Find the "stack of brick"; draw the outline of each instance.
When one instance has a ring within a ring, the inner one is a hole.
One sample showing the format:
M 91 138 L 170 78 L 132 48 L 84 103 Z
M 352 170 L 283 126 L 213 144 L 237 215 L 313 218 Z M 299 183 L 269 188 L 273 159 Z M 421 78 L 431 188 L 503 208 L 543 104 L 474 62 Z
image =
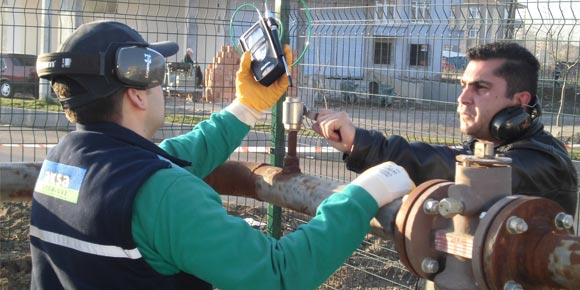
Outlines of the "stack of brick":
M 240 61 L 240 55 L 233 46 L 223 46 L 221 50 L 216 55 L 213 60 L 213 62 L 209 64 L 205 71 L 205 98 L 207 102 L 231 102 L 235 97 L 235 77 Z
M 216 55 L 213 60 L 213 62 L 209 64 L 205 70 L 205 98 L 206 102 L 214 103 L 217 102 L 232 102 L 235 98 L 235 81 L 236 73 L 239 67 L 240 59 L 241 55 L 236 50 L 233 46 L 223 46 L 221 50 Z M 288 89 L 288 95 L 295 97 L 297 90 L 295 86 Z M 294 79 L 296 79 L 298 68 L 295 66 L 291 68 L 291 73 Z

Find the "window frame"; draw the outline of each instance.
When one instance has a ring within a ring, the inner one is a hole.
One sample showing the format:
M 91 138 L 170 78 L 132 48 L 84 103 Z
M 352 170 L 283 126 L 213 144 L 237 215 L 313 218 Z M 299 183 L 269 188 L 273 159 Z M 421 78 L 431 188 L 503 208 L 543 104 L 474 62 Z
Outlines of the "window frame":
M 396 0 L 378 0 L 374 3 L 376 3 L 375 10 L 375 20 L 379 21 L 383 21 L 394 20 L 395 16 Z
M 478 38 L 479 30 L 480 29 L 474 28 L 473 27 L 469 29 L 468 32 L 467 38 L 474 39 L 474 38 Z
M 472 19 L 481 19 L 481 12 L 479 7 L 469 7 L 469 18 Z
M 374 42 L 374 46 L 373 63 L 377 65 L 391 65 L 392 63 L 392 58 L 394 42 L 392 40 L 388 39 L 376 39 Z M 385 44 L 387 47 L 386 49 L 387 53 L 382 53 L 385 52 Z M 377 47 L 380 46 L 380 48 Z
M 431 1 L 427 0 L 414 0 L 416 1 L 411 1 L 411 20 L 417 23 L 424 23 L 430 20 L 431 20 Z
M 409 55 L 409 66 L 418 66 L 425 67 L 429 66 L 429 61 L 430 45 L 428 44 L 410 44 Z M 424 50 L 425 46 L 427 48 Z

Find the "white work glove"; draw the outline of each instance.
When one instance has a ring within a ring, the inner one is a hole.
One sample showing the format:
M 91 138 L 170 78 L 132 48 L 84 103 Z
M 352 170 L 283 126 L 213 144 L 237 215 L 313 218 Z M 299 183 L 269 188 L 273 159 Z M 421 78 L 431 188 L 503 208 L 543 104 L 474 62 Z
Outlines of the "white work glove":
M 350 183 L 361 187 L 371 194 L 378 204 L 380 208 L 396 199 L 401 198 L 415 188 L 415 184 L 411 179 L 404 168 L 390 161 L 374 166 L 368 169 Z

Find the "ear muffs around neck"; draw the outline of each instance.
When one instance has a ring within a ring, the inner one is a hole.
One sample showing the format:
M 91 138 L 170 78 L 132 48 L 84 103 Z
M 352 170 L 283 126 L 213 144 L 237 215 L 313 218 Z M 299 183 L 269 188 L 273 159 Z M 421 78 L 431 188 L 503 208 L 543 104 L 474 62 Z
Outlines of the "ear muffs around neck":
M 515 106 L 507 107 L 496 114 L 490 123 L 490 133 L 494 139 L 504 142 L 512 140 L 523 135 L 531 125 L 532 121 L 530 114 L 528 114 L 520 104 Z

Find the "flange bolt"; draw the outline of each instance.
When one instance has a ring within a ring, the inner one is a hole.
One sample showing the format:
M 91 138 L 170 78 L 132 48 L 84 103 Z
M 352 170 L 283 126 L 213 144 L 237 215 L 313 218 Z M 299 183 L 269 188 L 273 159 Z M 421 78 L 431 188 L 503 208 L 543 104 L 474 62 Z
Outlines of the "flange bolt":
M 555 218 L 555 222 L 556 228 L 561 229 L 570 229 L 573 227 L 574 219 L 572 215 L 567 214 L 563 212 L 561 212 L 557 214 Z
M 430 274 L 432 274 L 437 273 L 439 269 L 439 265 L 438 261 L 432 258 L 428 257 L 427 257 L 425 258 L 424 258 L 421 264 L 421 268 L 423 272 Z
M 512 280 L 510 280 L 504 284 L 504 286 L 503 290 L 524 290 L 524 288 L 518 283 Z
M 428 215 L 434 215 L 438 214 L 438 211 L 439 201 L 432 199 L 428 199 L 424 202 L 423 209 L 424 213 Z
M 462 202 L 458 200 L 451 198 L 444 198 L 439 202 L 438 207 L 438 211 L 440 215 L 447 218 L 451 218 L 456 215 L 462 213 L 464 209 L 464 206 Z
M 521 218 L 516 216 L 512 216 L 510 217 L 509 217 L 506 223 L 506 227 L 507 231 L 511 234 L 521 234 L 527 231 L 528 230 L 528 226 L 526 222 Z

